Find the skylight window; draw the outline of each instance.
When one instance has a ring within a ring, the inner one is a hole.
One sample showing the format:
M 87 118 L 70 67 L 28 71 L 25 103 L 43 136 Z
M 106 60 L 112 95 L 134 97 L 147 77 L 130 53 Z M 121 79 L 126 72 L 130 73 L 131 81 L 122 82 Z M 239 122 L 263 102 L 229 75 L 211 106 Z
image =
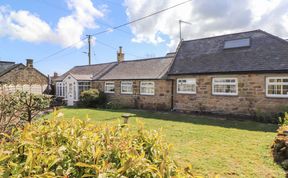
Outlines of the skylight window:
M 225 41 L 224 45 L 224 49 L 231 49 L 236 48 L 249 47 L 250 45 L 250 38 L 243 38 L 245 39 L 241 39 L 233 40 Z

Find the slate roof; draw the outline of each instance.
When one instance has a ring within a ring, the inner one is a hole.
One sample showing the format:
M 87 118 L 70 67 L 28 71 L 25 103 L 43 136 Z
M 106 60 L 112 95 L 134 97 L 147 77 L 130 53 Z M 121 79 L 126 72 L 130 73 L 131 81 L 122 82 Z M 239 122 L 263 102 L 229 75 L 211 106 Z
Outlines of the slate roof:
M 119 63 L 115 62 L 100 64 L 77 66 L 74 67 L 62 75 L 52 80 L 55 81 L 62 81 L 66 76 L 70 74 L 77 80 L 123 80 L 128 79 L 126 80 L 137 79 L 163 79 L 167 77 L 167 73 L 172 63 L 175 53 L 169 53 L 164 57 L 151 58 L 125 61 Z
M 62 75 L 55 79 L 53 80 L 58 81 L 62 81 L 67 75 L 71 74 L 75 79 L 80 80 L 92 80 L 92 78 L 96 80 L 103 76 L 105 74 L 117 64 L 116 62 L 113 62 L 111 63 L 96 64 L 90 65 L 76 66 L 71 69 Z
M 154 58 L 143 59 L 130 61 L 125 61 L 116 65 L 112 70 L 100 78 L 100 80 L 123 80 L 144 79 L 164 79 L 167 75 L 167 73 L 171 65 L 173 59 L 173 55 L 167 55 L 169 56 Z
M 16 66 L 15 62 L 1 61 L 0 62 L 0 76 L 1 76 L 11 70 Z
M 220 73 L 230 73 L 253 72 L 265 72 L 288 71 L 288 42 L 285 40 L 270 34 L 261 30 L 251 31 L 206 38 L 187 41 L 182 41 L 179 48 L 174 61 L 168 75 L 195 74 Z M 224 42 L 228 40 L 242 39 L 243 38 L 250 38 L 251 46 L 242 48 L 232 49 L 223 49 Z

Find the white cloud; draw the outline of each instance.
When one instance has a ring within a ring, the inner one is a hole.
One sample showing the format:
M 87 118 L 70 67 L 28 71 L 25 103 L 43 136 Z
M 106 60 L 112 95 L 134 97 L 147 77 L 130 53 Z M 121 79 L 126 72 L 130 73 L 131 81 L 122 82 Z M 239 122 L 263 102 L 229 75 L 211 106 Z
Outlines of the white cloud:
M 104 16 L 104 13 L 93 6 L 92 0 L 67 0 L 67 6 L 71 11 L 71 15 L 60 18 L 54 30 L 52 27 L 38 16 L 28 11 L 23 10 L 15 11 L 9 8 L 4 6 L 0 6 L 0 36 L 7 36 L 13 39 L 18 39 L 30 42 L 50 42 L 59 44 L 63 46 L 67 46 L 72 44 L 78 41 L 80 41 L 85 29 L 94 29 L 98 27 L 95 22 L 95 18 L 100 18 Z M 79 42 L 76 47 L 81 47 L 83 44 L 83 42 Z
M 52 31 L 49 25 L 38 17 L 36 15 L 32 14 L 28 11 L 21 10 L 16 12 L 17 11 L 11 11 L 6 7 L 1 7 L 0 10 L 0 24 L 1 28 L 0 34 L 4 36 L 10 36 L 10 37 L 15 39 L 19 39 L 31 42 L 39 42 L 44 41 L 48 38 L 51 37 Z
M 143 42 L 157 44 L 163 42 L 161 36 L 166 35 L 169 40 L 164 42 L 174 50 L 179 41 L 179 27 L 178 22 L 180 19 L 191 23 L 192 25 L 182 24 L 182 34 L 185 39 L 190 39 L 210 36 L 241 31 L 257 29 L 262 29 L 280 36 L 288 37 L 288 27 L 287 23 L 288 19 L 288 0 L 212 0 L 194 0 L 190 2 L 149 18 L 137 23 L 131 24 L 131 29 L 134 34 L 133 42 Z M 126 13 L 129 20 L 133 20 L 179 3 L 183 2 L 183 0 L 125 0 Z

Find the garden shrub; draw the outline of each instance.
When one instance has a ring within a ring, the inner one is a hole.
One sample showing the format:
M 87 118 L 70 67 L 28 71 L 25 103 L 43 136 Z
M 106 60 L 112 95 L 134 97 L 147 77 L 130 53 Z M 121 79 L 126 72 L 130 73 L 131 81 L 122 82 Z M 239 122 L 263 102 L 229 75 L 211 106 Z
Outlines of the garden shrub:
M 279 120 L 279 117 L 283 118 L 285 113 L 288 110 L 283 110 L 276 112 L 267 112 L 269 111 L 264 112 L 258 109 L 257 109 L 254 116 L 254 120 L 258 122 L 266 123 L 279 124 L 281 125 L 281 120 Z
M 81 92 L 79 102 L 79 106 L 86 107 L 95 107 L 95 108 L 99 107 L 103 107 L 105 106 L 107 102 L 107 98 L 105 93 L 96 89 L 88 89 L 90 90 L 83 91 Z
M 285 113 L 285 115 L 283 118 L 279 118 L 280 122 L 282 122 L 282 126 L 276 131 L 278 132 L 276 137 L 272 146 L 272 151 L 273 157 L 275 162 L 279 164 L 286 170 L 288 170 L 288 113 Z
M 16 96 L 12 94 L 2 93 L 0 95 L 0 133 L 8 132 L 6 131 L 18 123 L 20 119 L 18 118 L 20 117 L 19 112 L 15 112 L 19 107 L 19 105 L 16 99 Z
M 123 109 L 126 108 L 122 105 L 118 103 L 113 102 L 109 101 L 111 102 L 107 102 L 105 108 L 108 109 Z
M 34 118 L 42 111 L 50 106 L 50 97 L 48 96 L 42 95 L 38 95 L 26 92 L 22 92 L 18 91 L 19 92 L 11 93 L 1 93 L 0 96 L 0 133 L 4 133 L 3 132 L 7 133 L 13 126 L 17 125 L 22 122 L 31 122 L 33 118 Z
M 21 118 L 19 119 L 29 122 L 31 122 L 33 118 L 34 118 L 41 112 L 45 109 L 49 107 L 51 103 L 51 99 L 50 96 L 46 95 L 29 93 L 27 92 L 16 92 L 15 94 L 17 98 L 18 105 L 20 106 L 18 110 L 21 114 Z
M 169 153 L 170 145 L 163 142 L 161 135 L 155 131 L 148 132 L 142 129 L 131 131 L 129 127 L 113 126 L 108 126 L 91 123 L 87 121 L 77 120 L 68 121 L 62 118 L 60 119 L 55 118 L 47 120 L 39 120 L 26 125 L 23 130 L 19 129 L 13 131 L 12 135 L 4 139 L 0 140 L 0 177 L 7 177 L 104 177 L 143 177 L 147 178 L 151 177 L 194 177 L 188 168 L 184 170 L 177 166 L 175 162 L 171 160 Z

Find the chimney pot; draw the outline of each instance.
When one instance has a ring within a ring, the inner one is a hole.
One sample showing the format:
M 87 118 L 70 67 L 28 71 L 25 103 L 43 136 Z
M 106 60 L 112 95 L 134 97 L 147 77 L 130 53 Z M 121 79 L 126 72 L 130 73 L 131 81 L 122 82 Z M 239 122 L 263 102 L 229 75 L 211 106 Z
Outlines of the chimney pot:
M 121 47 L 120 45 L 119 50 L 117 53 L 117 59 L 118 63 L 120 63 L 124 61 L 124 54 L 122 50 L 122 45 Z
M 26 59 L 26 66 L 30 68 L 33 68 L 33 59 Z

